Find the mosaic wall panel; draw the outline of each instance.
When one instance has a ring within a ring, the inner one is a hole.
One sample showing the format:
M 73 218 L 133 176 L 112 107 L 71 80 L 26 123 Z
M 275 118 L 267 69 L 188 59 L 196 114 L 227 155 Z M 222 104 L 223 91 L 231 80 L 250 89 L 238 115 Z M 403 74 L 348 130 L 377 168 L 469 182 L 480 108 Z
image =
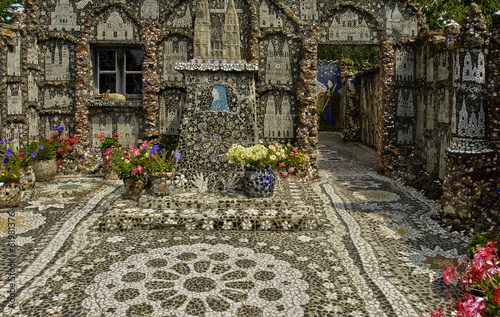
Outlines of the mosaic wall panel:
M 278 91 L 270 91 L 260 97 L 260 102 L 261 106 L 259 116 L 260 126 L 263 126 L 263 136 L 266 142 L 271 142 L 286 143 L 293 140 L 294 134 L 294 122 L 295 114 L 293 110 L 296 108 L 295 98 L 291 95 L 287 93 L 281 93 Z
M 298 76 L 298 65 L 300 54 L 300 46 L 295 41 L 286 39 L 286 37 L 270 36 L 260 41 L 260 51 L 265 53 L 261 55 L 260 63 L 259 78 L 261 78 L 266 85 L 285 85 L 289 87 L 293 85 L 296 81 Z
M 90 120 L 91 126 L 91 141 L 93 147 L 97 147 L 101 144 L 97 137 L 100 135 L 111 136 L 115 133 L 120 134 L 120 144 L 124 147 L 129 147 L 133 145 L 137 145 L 138 140 L 140 139 L 142 128 L 142 119 L 140 111 L 127 111 L 121 108 L 121 111 L 92 111 Z
M 454 151 L 474 153 L 480 152 L 489 146 L 485 141 L 486 135 L 486 112 L 485 114 L 487 92 L 484 87 L 485 79 L 485 54 L 482 50 L 476 49 L 459 49 L 454 53 L 453 78 L 453 84 L 455 91 L 452 98 L 451 123 L 451 133 L 453 137 L 451 143 L 451 147 Z
M 259 25 L 262 31 L 267 30 L 275 28 L 284 29 L 288 33 L 296 31 L 292 24 L 287 17 L 272 1 L 268 0 L 263 0 L 258 4 Z
M 69 88 L 64 88 L 49 86 L 45 86 L 43 90 L 43 98 L 42 109 L 67 109 L 69 110 L 74 108 L 74 101 L 73 97 L 74 93 L 74 90 Z
M 19 150 L 20 148 L 20 140 L 24 139 L 25 137 L 26 125 L 22 123 L 12 123 L 14 122 L 3 124 L 2 131 L 3 138 L 8 140 L 10 139 L 14 140 L 10 143 L 14 149 Z
M 196 3 L 194 2 L 183 2 L 177 6 L 175 11 L 168 15 L 165 22 L 165 26 L 170 28 L 174 28 L 190 30 L 194 29 L 193 20 L 194 22 Z
M 184 156 L 178 163 L 181 168 L 190 169 L 194 168 L 198 169 L 203 168 L 214 171 L 231 171 L 224 154 L 234 142 L 247 146 L 257 141 L 256 134 L 255 91 L 254 74 L 245 72 L 240 73 L 204 72 L 194 74 L 187 71 L 186 80 L 187 86 L 185 108 L 183 112 L 183 118 L 180 128 L 180 137 L 178 151 Z
M 6 74 L 9 76 L 21 76 L 21 46 L 22 38 L 20 34 L 16 32 L 14 32 L 11 40 L 13 45 L 7 51 L 7 69 Z
M 174 82 L 178 84 L 184 84 L 183 73 L 174 70 L 175 63 L 180 62 L 187 62 L 192 55 L 193 48 L 192 41 L 185 37 L 171 36 L 159 43 L 158 48 L 158 56 L 159 60 L 157 72 L 163 82 Z
M 49 82 L 56 81 L 70 81 L 72 77 L 71 69 L 73 69 L 72 65 L 74 64 L 74 47 L 72 44 L 60 41 L 45 41 L 42 46 L 41 54 L 43 66 L 42 68 L 42 72 L 44 76 L 44 80 Z
M 34 138 L 38 135 L 40 134 L 39 124 L 40 120 L 40 117 L 37 110 L 34 108 L 29 108 L 27 111 L 27 119 L 28 135 L 28 139 L 30 140 Z
M 323 31 L 320 36 L 320 42 L 330 44 L 356 44 L 360 45 L 373 44 L 377 44 L 379 35 L 377 31 L 376 26 L 371 19 L 351 8 L 338 12 L 327 20 L 326 25 L 323 29 Z
M 127 15 L 121 10 L 115 7 L 113 7 L 100 14 L 96 26 L 91 27 L 90 32 L 94 41 L 99 42 L 111 43 L 116 42 L 124 43 L 131 42 L 139 42 L 140 40 L 139 32 L 137 27 Z
M 158 124 L 159 133 L 162 135 L 179 135 L 179 129 L 183 110 L 185 101 L 185 90 L 179 89 L 167 89 L 162 92 L 159 96 Z
M 7 115 L 18 115 L 23 114 L 23 102 L 22 83 L 12 83 L 7 85 L 6 92 L 6 101 Z

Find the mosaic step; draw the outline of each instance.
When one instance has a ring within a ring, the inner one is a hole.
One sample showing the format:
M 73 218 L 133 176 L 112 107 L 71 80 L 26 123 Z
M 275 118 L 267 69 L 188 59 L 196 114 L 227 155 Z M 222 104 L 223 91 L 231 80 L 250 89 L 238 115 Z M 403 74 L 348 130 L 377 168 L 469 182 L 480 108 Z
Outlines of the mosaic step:
M 185 192 L 163 197 L 147 194 L 143 195 L 138 202 L 127 200 L 119 200 L 101 217 L 99 226 L 102 231 L 118 231 L 164 229 L 170 230 L 239 231 L 289 231 L 318 230 L 323 224 L 325 217 L 318 199 L 299 182 L 293 179 L 279 182 L 272 198 L 249 198 L 240 192 L 225 192 L 207 193 Z

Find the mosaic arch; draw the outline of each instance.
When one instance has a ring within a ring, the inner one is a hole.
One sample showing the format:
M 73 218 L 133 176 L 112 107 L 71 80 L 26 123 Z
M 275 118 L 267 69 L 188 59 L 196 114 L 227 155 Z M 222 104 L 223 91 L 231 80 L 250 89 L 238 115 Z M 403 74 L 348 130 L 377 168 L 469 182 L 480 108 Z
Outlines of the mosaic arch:
M 29 15 L 25 20 L 27 28 L 21 32 L 14 30 L 14 44 L 1 62 L 1 71 L 6 74 L 9 88 L 2 96 L 2 123 L 18 125 L 18 130 L 24 130 L 29 116 L 33 119 L 33 111 L 25 111 L 30 107 L 38 112 L 39 131 L 46 131 L 45 125 L 63 119 L 66 125 L 75 131 L 83 145 L 95 146 L 93 130 L 129 131 L 129 142 L 146 138 L 155 138 L 161 135 L 180 135 L 182 131 L 181 120 L 190 113 L 183 108 L 186 104 L 186 77 L 174 69 L 176 63 L 190 61 L 194 56 L 194 28 L 200 16 L 197 12 L 197 1 L 132 0 L 50 0 L 37 3 L 27 2 L 27 9 L 44 14 Z M 256 138 L 271 142 L 295 142 L 311 157 L 309 176 L 314 177 L 316 168 L 317 118 L 314 101 L 310 96 L 315 92 L 316 44 L 346 44 L 381 45 L 381 38 L 395 41 L 417 36 L 424 27 L 414 8 L 405 2 L 391 1 L 383 3 L 366 1 L 344 2 L 318 0 L 262 0 L 254 2 L 243 0 L 209 0 L 207 4 L 208 22 L 203 30 L 213 59 L 223 59 L 224 45 L 229 45 L 224 34 L 230 29 L 238 32 L 240 59 L 259 67 L 255 80 L 254 104 L 256 108 Z M 130 94 L 125 104 L 100 99 L 100 69 L 97 63 L 98 48 L 123 49 L 134 46 L 140 51 L 142 79 L 138 76 L 136 85 L 142 94 Z M 207 99 L 200 102 L 209 103 L 211 96 L 207 94 Z M 29 79 L 29 85 L 23 81 L 24 76 Z M 176 94 L 183 98 L 170 98 Z M 38 85 L 38 91 L 32 87 Z

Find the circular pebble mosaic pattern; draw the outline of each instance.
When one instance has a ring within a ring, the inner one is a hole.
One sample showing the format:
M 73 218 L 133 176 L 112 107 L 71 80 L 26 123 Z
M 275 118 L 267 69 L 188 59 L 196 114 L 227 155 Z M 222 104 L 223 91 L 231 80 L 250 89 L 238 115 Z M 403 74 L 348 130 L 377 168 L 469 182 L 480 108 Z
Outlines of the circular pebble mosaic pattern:
M 302 278 L 302 273 L 296 269 L 292 268 L 290 263 L 276 259 L 273 255 L 255 252 L 251 249 L 242 247 L 236 248 L 226 244 L 211 245 L 200 243 L 199 244 L 153 249 L 146 253 L 135 254 L 123 261 L 112 264 L 109 271 L 99 274 L 86 290 L 87 297 L 83 302 L 83 307 L 89 310 L 88 316 L 100 316 L 104 313 L 112 313 L 118 316 L 127 316 L 136 311 L 145 310 L 157 316 L 169 315 L 182 316 L 202 315 L 209 316 L 302 316 L 304 312 L 301 306 L 309 303 L 309 296 L 305 293 L 309 286 Z

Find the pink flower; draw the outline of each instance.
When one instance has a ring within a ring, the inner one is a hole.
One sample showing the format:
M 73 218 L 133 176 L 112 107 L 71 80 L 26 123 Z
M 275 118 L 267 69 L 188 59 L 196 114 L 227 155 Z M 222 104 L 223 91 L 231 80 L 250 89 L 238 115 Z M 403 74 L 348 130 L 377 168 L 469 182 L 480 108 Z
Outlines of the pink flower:
M 457 281 L 458 273 L 456 269 L 456 267 L 451 267 L 447 269 L 446 269 L 443 274 L 444 280 L 447 285 L 450 285 L 451 282 L 455 282 Z
M 106 168 L 109 168 L 111 163 L 112 162 L 108 162 L 106 166 Z
M 130 156 L 129 155 L 125 155 L 124 157 L 129 160 L 130 160 Z
M 281 174 L 283 178 L 286 178 L 288 175 L 288 173 L 286 172 L 282 172 Z
M 133 152 L 133 155 L 138 156 L 141 154 L 140 150 L 139 149 L 135 149 Z
M 293 173 L 295 171 L 293 167 L 291 168 L 289 168 L 288 173 Z
M 143 149 L 147 147 L 148 145 L 147 141 L 144 141 L 141 146 Z
M 298 147 L 294 147 L 293 150 L 294 152 L 298 152 Z
M 109 161 L 111 159 L 109 158 L 111 157 L 107 156 L 106 155 L 105 160 Z
M 290 156 L 294 156 L 295 153 L 294 152 L 290 152 Z
M 135 149 L 135 147 L 133 144 L 131 147 L 130 145 L 129 151 L 131 151 Z
M 445 315 L 441 312 L 443 312 L 443 308 L 437 308 L 439 309 L 435 309 L 437 310 L 433 312 L 430 317 L 445 317 Z
M 138 164 L 137 170 L 138 172 L 142 172 L 145 170 L 139 165 Z
M 284 167 L 286 165 L 284 164 L 286 163 L 283 162 L 279 163 L 279 165 L 280 167 Z
M 132 175 L 136 175 L 137 173 L 137 169 L 133 169 L 131 172 Z

